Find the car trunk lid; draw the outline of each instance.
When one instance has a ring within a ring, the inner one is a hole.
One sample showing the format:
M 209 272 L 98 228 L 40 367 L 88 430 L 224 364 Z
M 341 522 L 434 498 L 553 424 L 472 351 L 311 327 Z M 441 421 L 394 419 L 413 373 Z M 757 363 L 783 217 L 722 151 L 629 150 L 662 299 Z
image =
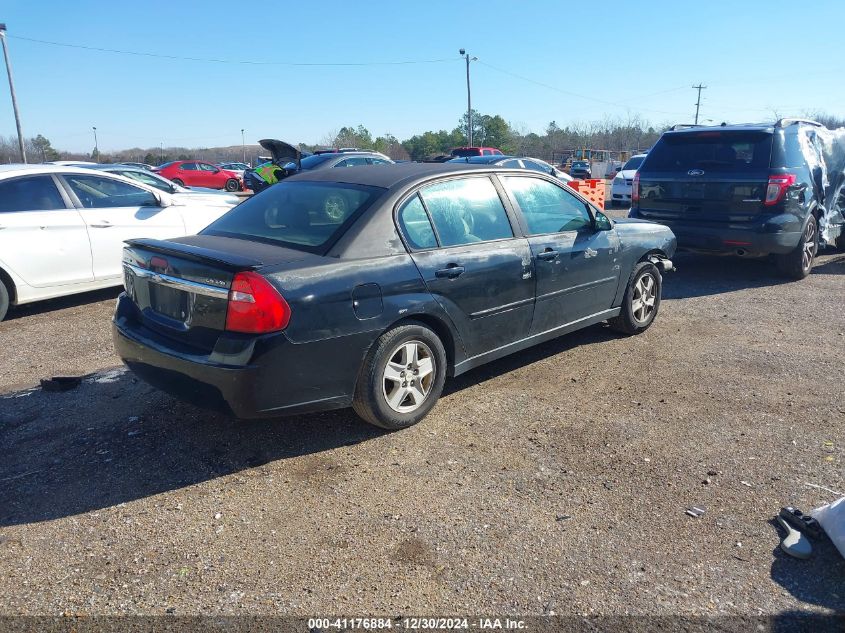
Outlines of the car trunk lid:
M 208 352 L 213 349 L 221 332 L 225 330 L 232 282 L 239 273 L 287 265 L 297 265 L 301 260 L 317 257 L 312 254 L 288 248 L 221 236 L 191 236 L 167 241 L 139 239 L 127 241 L 123 257 L 124 283 L 127 294 L 135 304 L 142 324 L 149 329 L 197 352 Z

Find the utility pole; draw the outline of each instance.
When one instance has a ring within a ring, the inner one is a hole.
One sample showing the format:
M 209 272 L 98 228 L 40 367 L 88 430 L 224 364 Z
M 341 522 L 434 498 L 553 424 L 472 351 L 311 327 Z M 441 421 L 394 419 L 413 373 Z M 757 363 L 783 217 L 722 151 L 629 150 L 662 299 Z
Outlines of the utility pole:
M 698 125 L 701 94 L 701 90 L 708 87 L 700 84 L 696 86 L 692 86 L 693 89 L 697 89 L 698 93 L 697 103 L 696 101 L 695 125 Z
M 473 135 L 472 116 L 471 99 L 470 76 L 470 61 L 477 61 L 477 57 L 470 57 L 462 47 L 459 51 L 460 55 L 464 57 L 466 61 L 467 96 L 467 130 L 468 146 L 473 148 Z
M 244 129 L 241 129 L 242 139 L 242 155 L 243 153 L 242 162 L 245 163 L 246 161 L 245 150 Z
M 160 145 L 160 165 L 163 164 L 163 142 L 161 142 Z
M 13 80 L 13 76 L 8 53 L 6 38 L 6 23 L 0 23 L 0 40 L 2 44 L 10 89 L 11 97 L 17 130 L 21 159 L 24 164 L 27 163 L 24 140 Z
M 95 144 L 94 152 L 96 157 L 95 160 L 98 164 L 100 161 L 100 153 L 98 147 L 97 129 L 96 126 L 92 126 L 94 136 Z

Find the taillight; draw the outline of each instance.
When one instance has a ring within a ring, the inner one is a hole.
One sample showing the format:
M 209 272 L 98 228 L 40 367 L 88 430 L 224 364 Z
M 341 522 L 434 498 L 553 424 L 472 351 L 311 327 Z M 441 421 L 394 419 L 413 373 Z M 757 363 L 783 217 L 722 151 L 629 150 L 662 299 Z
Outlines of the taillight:
M 638 202 L 640 198 L 639 186 L 640 178 L 639 172 L 636 172 L 633 179 L 632 186 L 631 196 L 632 202 Z
M 239 272 L 235 276 L 230 287 L 225 329 L 229 331 L 258 334 L 283 330 L 289 323 L 291 312 L 289 305 L 278 291 L 262 276 L 254 272 Z
M 796 182 L 796 174 L 779 174 L 769 176 L 764 203 L 765 206 L 773 206 L 784 199 L 787 189 Z

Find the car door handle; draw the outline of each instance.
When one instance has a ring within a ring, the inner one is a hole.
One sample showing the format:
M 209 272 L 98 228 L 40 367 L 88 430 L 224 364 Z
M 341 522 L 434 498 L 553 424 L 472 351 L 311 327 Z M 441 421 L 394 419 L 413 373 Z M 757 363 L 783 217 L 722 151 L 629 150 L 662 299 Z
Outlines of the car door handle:
M 535 256 L 539 259 L 545 261 L 551 261 L 557 258 L 558 254 L 558 251 L 548 248 Z
M 436 271 L 434 275 L 438 278 L 444 278 L 453 279 L 458 277 L 465 272 L 465 268 L 457 264 L 449 264 L 447 267 Z
M 584 253 L 584 257 L 586 258 L 590 258 L 595 257 L 598 253 L 597 251 L 592 249 L 588 247 L 588 248 L 585 249 Z
M 93 228 L 111 228 L 113 225 L 109 222 L 105 220 L 101 220 L 101 224 L 91 224 L 90 226 Z

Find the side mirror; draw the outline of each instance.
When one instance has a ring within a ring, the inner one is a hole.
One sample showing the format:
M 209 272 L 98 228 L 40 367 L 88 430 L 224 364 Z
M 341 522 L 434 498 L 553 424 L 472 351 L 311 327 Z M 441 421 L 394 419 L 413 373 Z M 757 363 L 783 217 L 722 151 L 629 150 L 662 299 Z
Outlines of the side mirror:
M 606 215 L 600 211 L 596 211 L 595 218 L 595 222 L 594 226 L 596 231 L 607 231 L 612 229 L 612 223 Z

